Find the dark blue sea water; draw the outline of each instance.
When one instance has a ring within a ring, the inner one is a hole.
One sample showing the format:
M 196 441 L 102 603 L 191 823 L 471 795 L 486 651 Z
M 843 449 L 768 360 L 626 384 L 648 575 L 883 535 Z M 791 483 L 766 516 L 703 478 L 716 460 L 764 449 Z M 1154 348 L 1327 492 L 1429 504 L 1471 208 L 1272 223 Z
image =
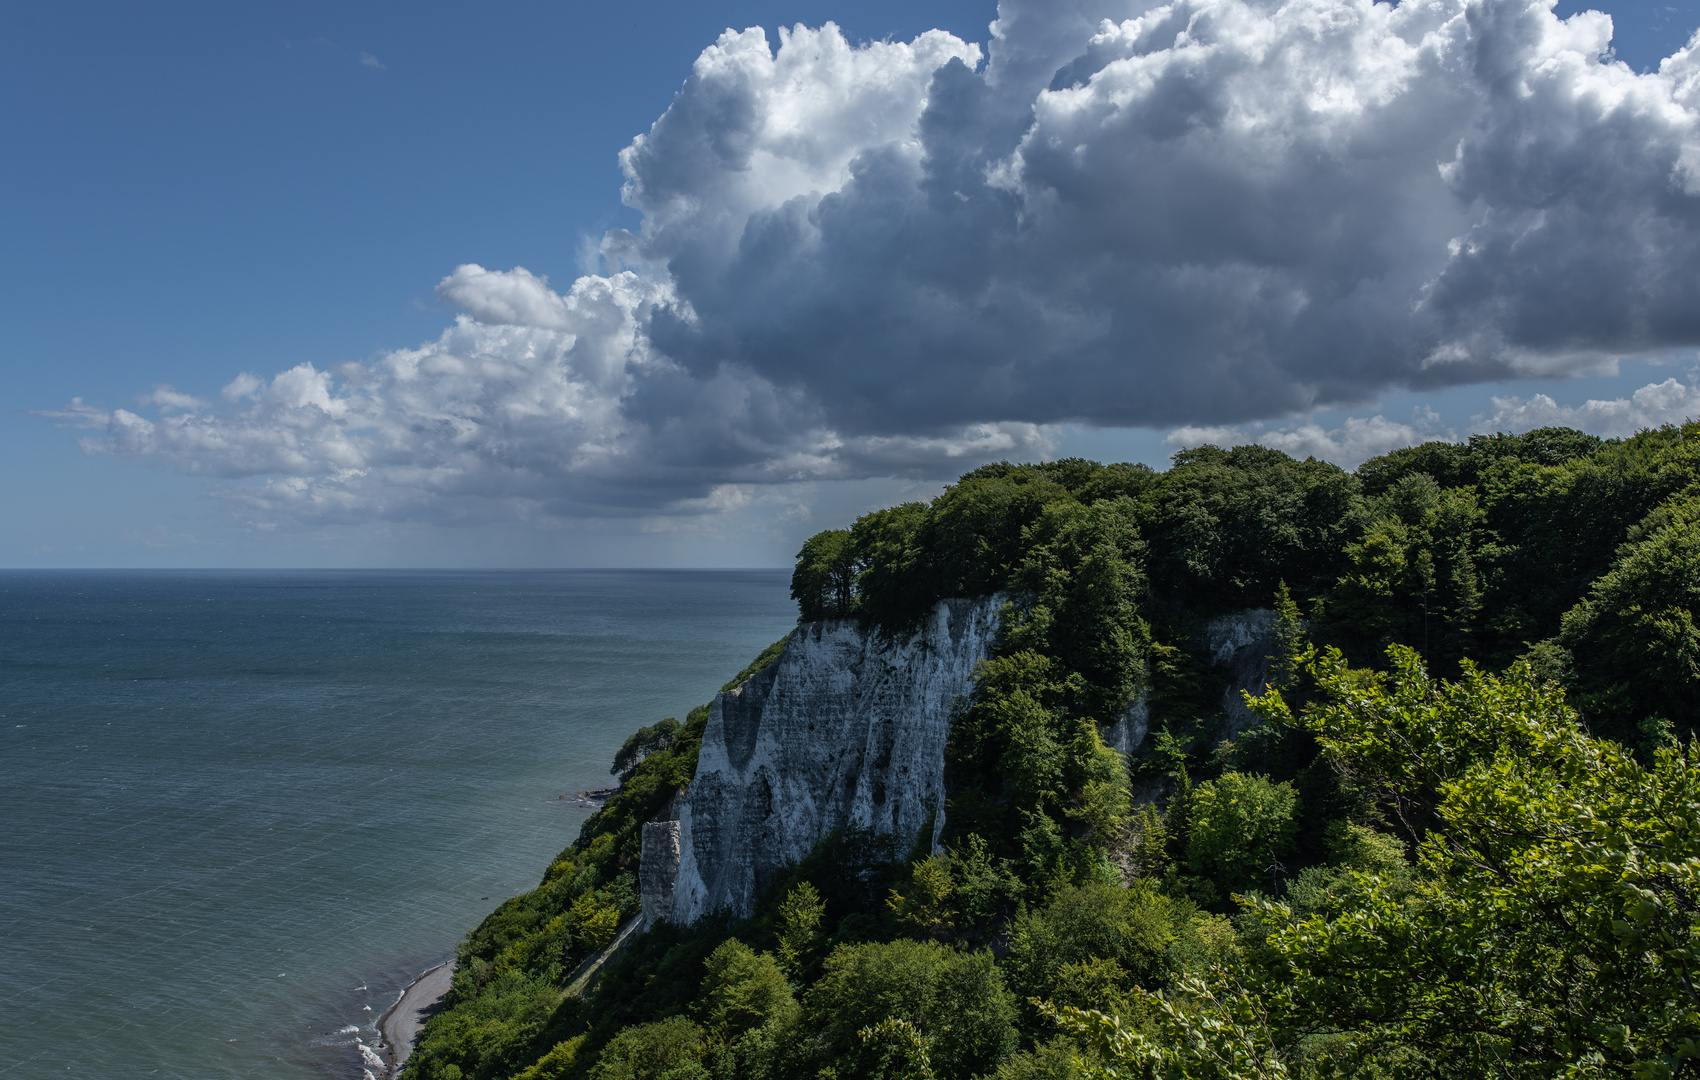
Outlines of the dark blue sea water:
M 5 572 L 0 585 L 0 1077 L 360 1078 L 357 1038 L 372 1041 L 370 1026 L 415 973 L 450 955 L 457 940 L 503 898 L 532 887 L 587 814 L 570 796 L 607 783 L 611 754 L 634 728 L 701 704 L 760 649 L 785 633 L 795 619 L 783 572 L 570 571 L 558 572 Z

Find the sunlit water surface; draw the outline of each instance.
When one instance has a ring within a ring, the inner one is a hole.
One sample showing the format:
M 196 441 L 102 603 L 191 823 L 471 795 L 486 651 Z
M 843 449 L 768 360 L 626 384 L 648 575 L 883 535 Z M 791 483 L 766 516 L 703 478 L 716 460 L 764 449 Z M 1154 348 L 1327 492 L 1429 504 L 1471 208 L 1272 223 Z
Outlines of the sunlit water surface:
M 371 1025 L 415 973 L 450 955 L 457 940 L 503 898 L 531 888 L 586 817 L 572 793 L 608 784 L 607 763 L 627 733 L 667 715 L 681 718 L 794 622 L 784 571 L 569 571 L 557 572 L 0 572 L 0 1077 L 361 1077 L 357 1039 L 372 1042 Z

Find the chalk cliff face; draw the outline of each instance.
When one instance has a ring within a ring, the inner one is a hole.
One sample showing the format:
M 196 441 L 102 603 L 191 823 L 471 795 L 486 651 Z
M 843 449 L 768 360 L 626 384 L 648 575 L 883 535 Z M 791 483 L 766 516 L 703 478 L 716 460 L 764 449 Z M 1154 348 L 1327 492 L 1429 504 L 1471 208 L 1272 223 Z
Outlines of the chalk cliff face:
M 943 828 L 943 754 L 954 700 L 968 693 L 975 664 L 992 653 L 1003 597 L 940 601 L 918 634 L 896 641 L 847 619 L 800 625 L 780 658 L 735 690 L 720 694 L 711 706 L 696 773 L 679 814 L 679 862 L 670 900 L 672 921 L 687 923 L 714 909 L 748 912 L 774 871 L 803 857 L 821 837 L 851 824 L 908 839 L 916 836 L 936 809 L 935 830 Z
M 940 601 L 919 633 L 896 641 L 849 619 L 801 624 L 776 662 L 712 702 L 694 781 L 644 833 L 640 877 L 645 925 L 664 917 L 685 924 L 717 909 L 747 914 L 775 871 L 802 858 L 823 836 L 851 824 L 910 840 L 932 819 L 935 843 L 944 826 L 944 752 L 954 703 L 969 693 L 975 665 L 992 654 L 1004 597 Z M 1210 621 L 1203 634 L 1213 662 L 1231 676 L 1222 701 L 1230 737 L 1255 721 L 1239 697 L 1241 688 L 1260 688 L 1266 669 L 1273 613 L 1256 609 Z M 1146 739 L 1150 714 L 1143 696 L 1104 731 L 1106 741 L 1126 755 L 1138 754 Z
M 1269 658 L 1272 651 L 1275 614 L 1271 609 L 1249 609 L 1244 611 L 1210 620 L 1205 629 L 1205 643 L 1214 666 L 1228 675 L 1230 683 L 1223 693 L 1222 707 L 1227 723 L 1218 738 L 1231 739 L 1260 721 L 1246 705 L 1242 691 L 1260 693 L 1269 673 Z
M 1231 739 L 1259 720 L 1245 705 L 1242 691 L 1260 692 L 1267 679 L 1275 613 L 1268 609 L 1248 609 L 1243 611 L 1209 620 L 1203 628 L 1203 643 L 1213 665 L 1228 677 L 1229 683 L 1221 697 L 1221 707 L 1226 719 L 1225 726 L 1214 736 L 1219 739 Z M 1149 707 L 1146 694 L 1142 692 L 1123 715 L 1100 730 L 1105 743 L 1128 757 L 1139 754 L 1149 732 Z

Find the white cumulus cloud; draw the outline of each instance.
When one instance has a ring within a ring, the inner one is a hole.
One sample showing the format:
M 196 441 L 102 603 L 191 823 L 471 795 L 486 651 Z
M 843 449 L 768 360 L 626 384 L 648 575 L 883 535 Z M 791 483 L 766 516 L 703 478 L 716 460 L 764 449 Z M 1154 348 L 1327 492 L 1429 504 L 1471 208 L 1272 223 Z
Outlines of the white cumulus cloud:
M 1352 470 L 1365 461 L 1398 448 L 1439 440 L 1456 441 L 1455 431 L 1442 425 L 1440 417 L 1431 410 L 1419 406 L 1409 422 L 1392 421 L 1380 414 L 1369 417 L 1348 417 L 1336 428 L 1326 428 L 1314 421 L 1302 421 L 1259 432 L 1258 426 L 1236 427 L 1184 427 L 1171 431 L 1164 443 L 1177 449 L 1209 444 L 1225 446 L 1250 442 L 1280 450 L 1296 458 L 1316 457 Z
M 1478 418 L 1478 426 L 1485 430 L 1520 432 L 1548 426 L 1572 427 L 1606 437 L 1625 437 L 1639 430 L 1700 418 L 1700 388 L 1671 378 L 1639 388 L 1629 398 L 1609 399 L 1589 399 L 1579 406 L 1561 406 L 1547 394 L 1535 394 L 1528 398 L 1495 396 L 1492 400 L 1494 411 L 1488 418 Z
M 634 273 L 581 277 L 562 295 L 522 268 L 500 273 L 465 264 L 439 284 L 439 295 L 464 312 L 436 341 L 324 372 L 304 363 L 265 380 L 243 373 L 225 387 L 221 409 L 163 387 L 145 399 L 160 408 L 153 419 L 126 409 L 99 410 L 80 401 L 49 416 L 64 424 L 96 431 L 83 441 L 86 449 L 222 479 L 221 495 L 258 518 L 340 523 L 388 517 L 449 523 L 554 516 L 694 515 L 732 512 L 751 503 L 753 487 L 822 479 L 948 471 L 989 456 L 1029 457 L 1051 449 L 1044 431 L 1030 424 L 971 424 L 952 432 L 898 436 L 841 434 L 824 425 L 819 411 L 800 395 L 730 365 L 698 379 L 655 350 L 643 328 L 658 309 L 688 319 L 668 287 Z
M 1179 449 L 1209 444 L 1224 446 L 1250 442 L 1278 449 L 1298 458 L 1312 456 L 1352 469 L 1369 459 L 1399 448 L 1435 441 L 1460 442 L 1458 430 L 1444 425 L 1438 414 L 1425 407 L 1417 407 L 1410 422 L 1393 421 L 1380 414 L 1368 417 L 1346 417 L 1337 427 L 1325 428 L 1314 420 L 1297 421 L 1269 429 L 1260 424 L 1232 426 L 1186 426 L 1172 430 L 1165 438 L 1166 445 Z M 1472 418 L 1468 431 L 1475 433 L 1521 433 L 1543 427 L 1569 427 L 1607 438 L 1623 438 L 1641 430 L 1700 418 L 1700 387 L 1669 378 L 1640 387 L 1627 398 L 1589 399 L 1579 406 L 1561 405 L 1548 394 L 1492 397 L 1493 411 Z
M 438 289 L 463 314 L 435 341 L 356 364 L 236 376 L 213 405 L 162 387 L 149 398 L 155 415 L 72 403 L 58 419 L 95 429 L 89 447 L 216 478 L 254 514 L 319 519 L 726 513 L 763 485 L 891 475 L 937 478 L 987 458 L 1045 455 L 1054 423 L 1175 428 L 1181 444 L 1247 430 L 1268 445 L 1351 464 L 1405 441 L 1451 435 L 1423 416 L 1265 429 L 1260 421 L 1370 400 L 1381 392 L 1582 371 L 1620 358 L 1700 345 L 1700 38 L 1645 75 L 1612 60 L 1607 15 L 1553 16 L 1550 0 L 1003 0 L 985 48 L 936 30 L 909 41 L 848 42 L 837 27 L 728 31 L 700 55 L 668 110 L 621 154 L 625 200 L 643 220 L 602 240 L 608 270 L 558 290 L 528 271 L 461 266 Z M 1620 408 L 1602 402 L 1567 411 L 1540 397 L 1495 403 L 1505 425 L 1561 416 L 1601 429 L 1688 407 L 1680 385 Z
M 833 26 L 783 33 L 775 51 L 760 29 L 727 34 L 702 57 L 670 110 L 624 154 L 628 202 L 646 215 L 637 235 L 611 237 L 610 250 L 668 271 L 694 321 L 657 320 L 656 342 L 693 372 L 733 361 L 818 401 L 838 428 L 892 431 L 993 419 L 1121 425 L 1225 424 L 1364 399 L 1390 387 L 1429 387 L 1583 369 L 1614 357 L 1700 341 L 1700 114 L 1693 46 L 1645 76 L 1609 59 L 1610 19 L 1594 12 L 1559 21 L 1543 0 L 1297 0 L 1280 4 L 1250 0 L 1004 0 L 984 67 L 969 48 L 942 35 L 853 49 Z

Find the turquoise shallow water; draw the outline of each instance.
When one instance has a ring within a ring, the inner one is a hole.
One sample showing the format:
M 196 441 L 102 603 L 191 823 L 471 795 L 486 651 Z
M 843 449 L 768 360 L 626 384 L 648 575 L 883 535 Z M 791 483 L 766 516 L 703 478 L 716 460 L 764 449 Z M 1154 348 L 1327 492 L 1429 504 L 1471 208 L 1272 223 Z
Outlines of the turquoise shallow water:
M 502 898 L 530 888 L 587 815 L 569 796 L 605 784 L 612 753 L 634 728 L 697 705 L 795 620 L 785 571 L 567 571 L 555 572 L 318 572 L 0 573 L 0 973 L 0 1077 L 361 1078 L 360 1040 L 409 978 L 451 953 L 455 942 Z

